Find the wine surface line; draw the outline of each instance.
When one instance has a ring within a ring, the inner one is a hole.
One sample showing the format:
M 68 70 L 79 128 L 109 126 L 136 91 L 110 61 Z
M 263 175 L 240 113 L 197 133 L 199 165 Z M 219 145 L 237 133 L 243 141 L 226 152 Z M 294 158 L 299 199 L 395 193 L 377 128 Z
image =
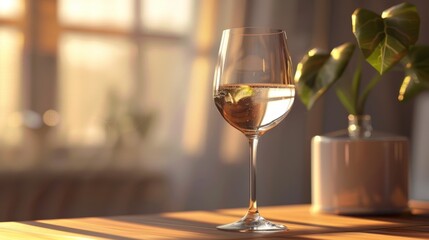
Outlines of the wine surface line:
M 294 85 L 272 84 L 225 84 L 215 90 L 214 99 L 216 105 L 220 113 L 228 123 L 242 132 L 247 135 L 256 135 L 260 136 L 277 125 L 289 112 L 294 100 L 295 90 Z

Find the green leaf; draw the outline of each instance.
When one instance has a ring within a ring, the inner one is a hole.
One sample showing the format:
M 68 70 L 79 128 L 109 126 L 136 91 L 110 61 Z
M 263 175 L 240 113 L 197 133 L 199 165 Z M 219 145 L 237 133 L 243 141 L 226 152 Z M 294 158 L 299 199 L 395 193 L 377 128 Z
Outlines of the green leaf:
M 341 75 L 344 71 L 351 57 L 355 47 L 355 45 L 351 43 L 345 43 L 333 49 L 330 54 L 329 54 L 318 49 L 311 49 L 308 53 L 301 61 L 298 65 L 295 76 L 295 80 L 297 92 L 301 100 L 308 109 L 310 109 L 319 97 L 323 95 L 326 91 Z
M 429 89 L 428 87 L 420 83 L 417 83 L 410 78 L 408 78 L 406 77 L 403 82 L 400 88 L 399 94 L 398 96 L 398 100 L 402 102 L 405 101 L 406 101 L 414 97 L 420 93 L 424 91 Z
M 406 53 L 408 48 L 416 42 L 419 34 L 420 20 L 416 7 L 413 4 L 404 3 L 394 6 L 384 11 L 381 16 L 371 11 L 364 9 L 356 9 L 352 16 L 352 24 L 353 32 L 356 38 L 360 48 L 368 63 L 374 67 L 381 75 L 387 71 L 398 62 L 399 62 Z
M 405 76 L 399 92 L 398 101 L 405 101 L 413 97 L 424 90 L 429 90 L 429 46 L 413 46 L 409 51 L 407 56 L 404 60 L 405 66 Z

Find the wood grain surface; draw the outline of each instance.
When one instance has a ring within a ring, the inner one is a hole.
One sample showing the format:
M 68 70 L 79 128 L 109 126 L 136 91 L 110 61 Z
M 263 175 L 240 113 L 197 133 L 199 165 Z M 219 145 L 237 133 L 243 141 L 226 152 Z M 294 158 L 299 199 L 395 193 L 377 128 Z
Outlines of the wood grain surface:
M 429 239 L 429 205 L 414 201 L 412 213 L 387 216 L 344 216 L 312 213 L 309 205 L 299 205 L 264 207 L 259 208 L 262 215 L 275 222 L 285 224 L 289 230 L 285 232 L 263 233 L 240 233 L 221 231 L 214 228 L 218 225 L 235 221 L 245 213 L 245 209 L 232 209 L 208 211 L 201 211 L 166 213 L 153 215 L 133 215 L 123 216 L 44 220 L 17 222 L 0 222 L 0 239 L 65 239 L 81 240 L 92 239 L 122 239 L 126 240 L 149 239 L 319 239 Z

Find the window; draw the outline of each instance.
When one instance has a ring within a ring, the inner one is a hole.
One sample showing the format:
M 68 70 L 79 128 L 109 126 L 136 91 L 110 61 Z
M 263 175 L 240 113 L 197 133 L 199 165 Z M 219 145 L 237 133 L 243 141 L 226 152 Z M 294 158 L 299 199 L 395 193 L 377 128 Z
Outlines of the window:
M 28 133 L 34 141 L 46 141 L 45 146 L 60 152 L 64 149 L 89 149 L 93 155 L 107 148 L 118 149 L 128 144 L 137 151 L 143 142 L 150 155 L 178 152 L 188 154 L 203 153 L 206 140 L 209 116 L 211 78 L 213 62 L 211 49 L 214 39 L 213 30 L 217 1 L 175 0 L 50 0 L 40 1 L 9 0 L 0 2 L 0 129 L 3 133 L 0 137 L 2 143 L 23 145 Z M 75 156 L 58 153 L 62 159 Z M 29 154 L 34 161 L 38 157 L 34 154 Z M 78 156 L 82 162 L 89 160 Z M 59 157 L 52 153 L 55 160 Z
M 98 28 L 107 28 L 131 30 L 134 22 L 134 0 L 59 0 L 58 14 L 61 24 L 72 26 Z
M 193 10 L 194 0 L 182 0 L 178 1 L 166 0 L 143 0 L 141 6 L 141 16 L 140 20 L 144 30 L 150 32 L 160 33 L 175 34 L 187 34 L 190 30 L 191 24 L 193 17 Z
M 192 0 L 125 0 L 90 0 L 60 0 L 58 7 L 61 32 L 58 43 L 59 53 L 59 109 L 62 121 L 59 130 L 59 136 L 65 144 L 76 146 L 103 145 L 110 141 L 115 141 L 123 135 L 139 128 L 137 115 L 151 115 L 158 120 L 151 123 L 156 132 L 151 138 L 151 142 L 162 143 L 170 141 L 172 132 L 178 132 L 177 121 L 181 122 L 182 113 L 174 110 L 174 106 L 186 100 L 182 96 L 188 85 L 183 83 L 187 78 L 187 67 L 189 60 L 186 41 L 186 37 L 191 28 L 192 13 L 196 3 Z M 114 133 L 108 128 L 112 121 L 116 123 Z
M 7 146 L 16 145 L 22 139 L 22 131 L 21 126 L 23 119 L 21 112 L 20 90 L 21 84 L 21 73 L 23 41 L 22 32 L 15 28 L 0 26 L 0 133 L 0 143 Z
M 110 112 L 116 112 L 124 114 L 122 108 L 129 103 L 133 81 L 133 46 L 130 40 L 121 36 L 108 36 L 74 33 L 63 33 L 59 42 L 59 100 L 59 108 L 63 123 L 59 127 L 60 135 L 66 144 L 91 146 L 104 144 L 106 139 L 106 122 Z M 111 104 L 112 98 L 119 102 L 115 105 Z
M 24 120 L 21 110 L 21 79 L 22 71 L 21 67 L 23 62 L 22 59 L 24 39 L 20 24 L 22 20 L 23 8 L 23 0 L 5 0 L 0 2 L 0 133 L 0 144 L 3 146 L 14 146 L 20 142 L 22 138 L 22 130 L 21 126 Z
M 22 16 L 24 7 L 23 0 L 4 0 L 0 1 L 0 20 L 1 18 L 5 19 L 9 19 L 16 20 Z

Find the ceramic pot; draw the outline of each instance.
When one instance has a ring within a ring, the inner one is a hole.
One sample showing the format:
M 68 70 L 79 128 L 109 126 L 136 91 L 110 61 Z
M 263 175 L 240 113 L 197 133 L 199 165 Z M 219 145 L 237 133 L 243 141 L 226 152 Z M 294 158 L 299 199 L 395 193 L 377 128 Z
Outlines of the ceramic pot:
M 408 211 L 408 138 L 372 132 L 370 116 L 349 116 L 349 126 L 348 131 L 341 131 L 321 136 L 315 136 L 312 140 L 312 211 L 341 214 L 390 214 Z

